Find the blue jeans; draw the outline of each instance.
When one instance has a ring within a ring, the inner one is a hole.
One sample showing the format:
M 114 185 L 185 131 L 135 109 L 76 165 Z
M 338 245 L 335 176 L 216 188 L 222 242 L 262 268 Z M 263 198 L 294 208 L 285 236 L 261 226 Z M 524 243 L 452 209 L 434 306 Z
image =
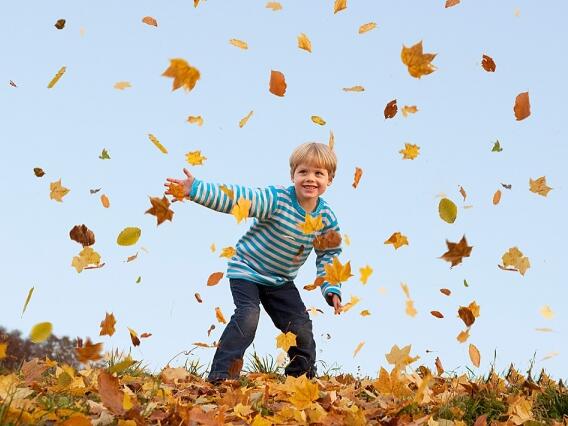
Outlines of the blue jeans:
M 241 371 L 232 371 L 233 377 L 228 370 L 234 370 L 233 366 L 243 359 L 244 353 L 253 341 L 259 320 L 260 310 L 260 302 L 276 327 L 284 333 L 289 331 L 295 334 L 297 345 L 289 348 L 288 353 L 291 361 L 285 368 L 285 374 L 297 377 L 305 373 L 309 379 L 316 376 L 315 360 L 316 356 L 316 347 L 312 331 L 312 323 L 296 286 L 292 280 L 280 286 L 269 286 L 242 279 L 230 279 L 230 287 L 236 309 L 220 338 L 218 347 L 214 356 L 208 380 L 236 378 Z

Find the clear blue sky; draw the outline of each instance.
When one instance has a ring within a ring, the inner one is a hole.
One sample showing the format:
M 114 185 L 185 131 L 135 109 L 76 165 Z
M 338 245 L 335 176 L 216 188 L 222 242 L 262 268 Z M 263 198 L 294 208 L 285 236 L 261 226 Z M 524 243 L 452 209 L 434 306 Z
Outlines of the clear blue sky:
M 559 49 L 568 9 L 566 2 L 468 1 L 446 10 L 443 1 L 349 2 L 346 10 L 333 15 L 333 1 L 282 1 L 283 11 L 271 12 L 262 1 L 223 2 L 208 0 L 195 9 L 191 0 L 166 2 L 130 1 L 98 3 L 70 1 L 45 2 L 22 1 L 5 4 L 0 34 L 3 56 L 1 71 L 2 126 L 0 247 L 1 325 L 28 333 L 35 322 L 52 321 L 55 334 L 86 337 L 126 350 L 130 344 L 127 327 L 154 334 L 132 352 L 156 369 L 195 341 L 217 341 L 224 327 L 215 320 L 214 306 L 220 306 L 228 320 L 234 310 L 227 279 L 209 289 L 205 284 L 209 273 L 226 270 L 218 249 L 234 245 L 249 225 L 190 202 L 174 205 L 174 219 L 157 227 L 155 217 L 143 214 L 150 206 L 148 197 L 162 194 L 165 177 L 181 177 L 185 165 L 201 180 L 252 186 L 290 185 L 288 158 L 295 146 L 307 141 L 327 142 L 330 130 L 334 131 L 339 165 L 335 182 L 324 196 L 336 212 L 343 232 L 351 238 L 340 259 L 351 262 L 355 276 L 342 286 L 345 303 L 353 294 L 361 298 L 359 306 L 337 317 L 318 292 L 300 291 L 306 304 L 325 310 L 313 319 L 319 360 L 337 363 L 346 371 L 375 375 L 392 345 L 412 345 L 412 354 L 431 367 L 438 355 L 447 371 L 471 366 L 467 344 L 474 343 L 483 355 L 479 372 L 487 372 L 496 349 L 496 368 L 503 371 L 511 361 L 524 371 L 536 351 L 536 369 L 545 368 L 556 377 L 568 377 L 565 255 L 567 196 L 565 101 L 566 56 Z M 84 223 L 96 233 L 96 249 L 107 266 L 78 274 L 69 264 L 82 247 L 68 238 L 71 227 Z M 425 52 L 437 53 L 434 73 L 419 79 L 412 78 L 400 59 L 401 48 L 422 40 Z M 182 57 L 200 70 L 202 77 L 192 92 L 171 91 L 172 80 L 161 76 L 171 58 Z M 496 268 L 502 254 L 515 245 L 530 259 L 531 267 L 525 276 Z M 278 355 L 274 339 L 279 332 L 263 312 L 254 345 L 259 353 Z M 457 241 L 465 234 L 473 253 L 455 268 L 439 258 L 446 250 L 445 240 Z M 456 335 L 464 328 L 456 309 L 475 300 L 482 308 L 466 344 L 457 343 Z M 455 224 L 444 223 L 437 214 L 438 194 L 443 192 L 459 206 Z M 523 121 L 516 121 L 512 110 L 516 94 L 529 90 L 533 114 Z M 382 109 L 394 98 L 402 105 L 418 105 L 418 114 L 385 120 Z M 126 226 L 139 226 L 143 233 L 136 247 L 117 246 L 116 235 Z M 271 68 L 283 72 L 289 86 L 282 99 L 267 91 Z M 111 311 L 118 320 L 116 335 L 98 339 L 99 322 Z M 61 204 L 49 199 L 49 183 L 60 179 L 71 191 Z M 529 191 L 529 180 L 545 175 L 553 190 L 545 198 Z M 301 288 L 316 275 L 313 252 L 295 282 Z M 407 317 L 400 282 L 407 283 L 419 315 Z M 396 230 L 407 236 L 410 244 L 397 250 L 383 242 Z M 421 146 L 418 159 L 403 161 L 399 152 L 407 141 Z M 203 166 L 188 167 L 184 153 L 200 149 L 207 160 Z M 494 58 L 498 71 L 489 74 L 480 67 L 482 53 Z M 312 41 L 313 53 L 298 49 L 296 38 L 303 31 Z M 513 185 L 496 207 L 490 201 L 502 182 Z M 368 264 L 375 270 L 365 287 L 359 281 L 359 268 Z M 162 155 L 147 138 L 149 132 L 157 136 L 170 152 Z M 52 90 L 46 85 L 62 65 L 68 70 Z M 36 289 L 24 318 L 19 317 L 29 287 Z M 364 169 L 358 189 L 351 187 L 355 166 Z M 201 362 L 210 362 L 215 349 L 197 349 Z M 377 29 L 359 36 L 358 26 L 373 20 Z M 228 44 L 231 37 L 249 42 L 246 52 Z M 546 304 L 556 313 L 552 320 L 544 319 L 538 312 Z M 464 209 L 458 185 L 466 189 L 472 209 Z M 186 122 L 187 115 L 203 115 L 202 128 Z M 158 19 L 157 29 L 140 22 L 146 14 Z M 129 81 L 133 87 L 120 92 L 112 87 L 117 81 Z M 112 206 L 105 210 L 98 199 L 101 193 L 108 194 Z M 310 115 L 319 115 L 328 122 L 323 128 L 311 122 Z M 341 88 L 364 85 L 364 93 L 345 93 Z M 251 109 L 255 113 L 243 129 L 237 124 Z M 63 31 L 52 27 L 59 17 L 68 20 Z M 34 176 L 32 169 L 41 166 L 47 174 L 41 179 Z M 363 340 L 367 343 L 354 359 L 353 350 Z M 430 310 L 443 311 L 445 319 L 431 317 Z M 504 151 L 490 152 L 498 138 Z M 97 158 L 105 147 L 112 160 Z M 536 327 L 552 327 L 553 333 L 536 332 Z M 453 290 L 449 298 L 438 292 L 443 287 Z M 205 303 L 197 304 L 193 293 L 199 292 Z M 555 358 L 541 361 L 550 352 L 560 352 Z M 92 196 L 88 189 L 101 187 L 102 192 Z M 361 309 L 371 310 L 371 316 L 360 317 Z M 125 263 L 138 250 L 138 260 Z M 209 339 L 206 329 L 217 324 Z

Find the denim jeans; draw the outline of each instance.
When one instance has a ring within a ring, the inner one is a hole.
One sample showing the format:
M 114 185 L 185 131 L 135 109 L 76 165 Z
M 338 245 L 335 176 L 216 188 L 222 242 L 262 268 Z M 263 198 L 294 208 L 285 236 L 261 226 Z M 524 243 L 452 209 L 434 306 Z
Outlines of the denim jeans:
M 220 338 L 218 347 L 215 353 L 208 378 L 210 380 L 233 378 L 229 371 L 233 365 L 243 358 L 245 352 L 254 339 L 259 319 L 260 311 L 259 302 L 263 306 L 277 328 L 284 332 L 293 332 L 296 336 L 296 346 L 289 347 L 288 354 L 291 362 L 285 367 L 285 374 L 297 377 L 305 373 L 309 379 L 316 376 L 315 360 L 316 356 L 316 347 L 312 331 L 312 323 L 296 286 L 292 280 L 280 286 L 269 286 L 242 279 L 230 279 L 230 287 L 236 309 Z M 230 372 L 237 377 L 240 370 Z

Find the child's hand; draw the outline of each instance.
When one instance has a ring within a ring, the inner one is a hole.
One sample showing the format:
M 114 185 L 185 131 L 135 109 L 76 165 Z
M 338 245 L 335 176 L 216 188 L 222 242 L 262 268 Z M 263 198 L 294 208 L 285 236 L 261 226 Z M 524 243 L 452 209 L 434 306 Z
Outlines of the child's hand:
M 163 184 L 168 188 L 165 194 L 170 195 L 174 195 L 171 190 L 170 184 L 174 183 L 183 186 L 184 194 L 188 197 L 192 185 L 195 178 L 185 167 L 183 171 L 188 178 L 184 180 L 169 178 L 167 178 L 168 183 Z M 178 201 L 174 197 L 173 202 Z
M 340 297 L 336 294 L 333 294 L 332 301 L 334 308 L 334 314 L 337 315 L 341 313 L 342 311 L 342 306 Z

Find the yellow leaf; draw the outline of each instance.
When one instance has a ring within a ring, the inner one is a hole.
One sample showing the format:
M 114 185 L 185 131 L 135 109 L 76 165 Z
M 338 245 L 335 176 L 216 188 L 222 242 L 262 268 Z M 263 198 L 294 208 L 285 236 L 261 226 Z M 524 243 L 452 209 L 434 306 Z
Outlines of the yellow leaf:
M 328 143 L 329 149 L 333 151 L 335 142 L 335 140 L 333 132 L 330 129 L 330 134 Z
M 216 251 L 216 247 L 215 243 L 212 243 L 210 247 L 211 252 L 215 252 Z
M 312 118 L 311 119 L 314 123 L 322 126 L 326 124 L 326 121 L 322 118 L 318 116 L 314 115 L 310 117 Z
M 405 303 L 406 303 L 406 307 L 405 310 L 406 314 L 412 317 L 415 317 L 417 313 L 416 309 L 414 307 L 414 302 L 412 299 L 408 299 Z
M 346 312 L 352 308 L 360 302 L 360 298 L 354 295 L 352 295 L 350 301 L 343 305 L 341 309 L 342 312 Z
M 349 246 L 351 242 L 349 236 L 347 234 L 343 234 L 343 238 L 346 246 Z
M 225 319 L 223 314 L 220 308 L 221 307 L 215 307 L 216 319 L 221 323 L 226 324 L 227 322 Z
M 118 90 L 124 90 L 124 89 L 132 87 L 130 83 L 127 81 L 121 81 L 116 83 L 115 83 L 113 87 Z
M 167 150 L 153 134 L 148 134 L 148 136 L 151 141 L 162 153 L 167 154 L 168 152 Z
M 31 331 L 29 336 L 30 340 L 34 343 L 40 343 L 48 339 L 52 332 L 52 324 L 49 322 L 42 322 L 34 325 Z
M 31 298 L 35 287 L 32 287 L 28 292 L 22 311 L 21 316 L 22 317 L 26 310 Z
M 355 85 L 357 86 L 347 87 L 349 88 L 343 88 L 342 90 L 346 92 L 361 92 L 365 91 L 364 87 L 359 85 Z
M 0 343 L 0 360 L 5 359 L 6 357 L 7 350 L 8 344 L 6 343 Z
M 371 22 L 364 24 L 359 27 L 358 33 L 361 34 L 365 33 L 372 30 L 376 28 L 377 24 L 374 22 Z
M 547 177 L 543 176 L 535 180 L 531 179 L 529 179 L 530 190 L 531 192 L 536 193 L 542 196 L 546 197 L 548 193 L 552 188 L 548 187 L 546 184 L 546 178 Z
M 353 359 L 355 357 L 358 352 L 359 352 L 364 345 L 366 343 L 363 341 L 361 341 L 357 346 L 354 351 L 353 355 Z
M 288 376 L 285 385 L 289 388 L 291 388 L 292 394 L 289 400 L 297 409 L 302 410 L 309 408 L 314 404 L 312 403 L 319 398 L 319 387 L 317 383 L 312 383 L 305 374 L 297 378 Z
M 253 420 L 251 424 L 251 426 L 272 426 L 273 424 L 274 423 L 262 417 L 263 416 L 259 413 L 257 413 Z
M 474 366 L 479 367 L 480 365 L 480 353 L 476 346 L 470 343 L 469 348 L 469 355 L 472 362 Z
M 403 154 L 403 159 L 408 159 L 412 160 L 416 158 L 419 154 L 420 147 L 417 145 L 413 144 L 405 143 L 405 148 L 399 151 L 399 153 Z
M 475 318 L 479 317 L 480 313 L 480 306 L 474 301 L 468 305 L 469 310 L 471 311 Z
M 404 105 L 401 110 L 404 117 L 406 117 L 410 114 L 413 114 L 417 112 L 418 110 L 416 106 L 410 106 Z
M 460 343 L 464 343 L 469 337 L 469 328 L 465 330 L 460 332 L 456 338 Z
M 342 282 L 346 281 L 352 276 L 351 271 L 350 260 L 344 265 L 342 265 L 337 256 L 334 256 L 331 264 L 329 263 L 325 264 L 324 267 L 326 274 L 323 278 L 332 285 L 336 285 Z
M 241 128 L 245 126 L 250 118 L 252 117 L 253 113 L 252 109 L 248 114 L 239 121 L 239 127 Z
M 401 283 L 401 287 L 406 297 L 406 298 L 410 298 L 409 289 L 407 284 L 405 283 Z
M 282 7 L 280 3 L 278 2 L 268 2 L 265 7 L 271 9 L 274 11 L 282 10 Z
M 251 201 L 241 196 L 237 203 L 233 205 L 231 213 L 236 219 L 238 223 L 246 219 L 249 215 L 251 205 Z
M 311 234 L 320 230 L 323 229 L 323 223 L 321 214 L 315 217 L 308 213 L 306 213 L 304 222 L 297 225 L 298 228 L 301 229 L 304 234 Z
M 94 251 L 92 247 L 85 247 L 79 254 L 79 256 L 73 257 L 71 266 L 75 268 L 79 274 L 84 269 L 91 265 L 99 266 L 101 258 L 99 254 L 95 251 Z
M 361 276 L 360 275 L 360 280 L 363 284 L 367 284 L 367 281 L 369 277 L 373 272 L 373 269 L 368 265 L 367 265 L 364 267 L 359 269 Z
M 276 338 L 276 347 L 282 349 L 287 352 L 291 346 L 295 346 L 297 345 L 296 340 L 296 336 L 294 333 L 290 332 L 285 332 L 287 333 L 280 333 Z
M 309 52 L 312 52 L 312 47 L 311 42 L 305 33 L 301 33 L 297 38 L 299 48 L 305 50 Z
M 139 239 L 141 235 L 141 229 L 137 227 L 125 227 L 119 234 L 117 238 L 117 244 L 123 246 L 130 246 L 136 244 Z
M 393 244 L 394 249 L 397 249 L 404 245 L 408 245 L 408 241 L 407 237 L 403 235 L 399 232 L 395 232 L 383 243 L 386 244 Z
M 127 393 L 124 393 L 122 405 L 123 409 L 127 411 L 131 409 L 133 406 L 133 404 L 130 397 Z M 136 425 L 135 421 L 134 423 L 133 421 L 134 425 Z
M 554 316 L 555 315 L 550 306 L 546 305 L 542 307 L 539 312 L 545 319 L 552 319 Z
M 196 150 L 198 151 L 193 151 L 186 153 L 186 160 L 189 164 L 194 166 L 199 165 L 203 165 L 203 163 L 207 158 L 203 156 L 202 155 L 200 150 Z
M 199 116 L 188 116 L 187 121 L 191 124 L 196 124 L 200 127 L 202 126 L 204 121 L 200 114 Z
M 530 420 L 533 420 L 532 406 L 532 402 L 523 396 L 519 395 L 511 395 L 508 399 L 508 409 L 507 414 L 509 415 L 509 419 L 516 425 L 520 425 L 524 424 Z
M 238 39 L 234 39 L 234 38 L 229 40 L 229 43 L 236 47 L 237 47 L 244 50 L 248 49 L 248 45 L 247 42 Z
M 364 317 L 369 316 L 372 314 L 368 311 L 370 310 L 362 310 L 360 313 L 360 315 Z
M 60 69 L 56 74 L 51 80 L 48 84 L 47 88 L 53 88 L 55 85 L 63 75 L 65 73 L 66 69 L 66 67 L 64 66 L 60 68 Z
M 200 77 L 200 72 L 183 59 L 180 58 L 170 59 L 170 66 L 162 74 L 162 76 L 174 78 L 172 91 L 176 90 L 183 86 L 186 91 L 191 91 L 195 86 Z
M 423 51 L 422 40 L 420 42 L 408 48 L 403 45 L 401 53 L 401 60 L 408 68 L 410 75 L 416 78 L 420 78 L 424 75 L 432 73 L 436 68 L 430 62 L 435 58 L 436 54 L 424 54 Z
M 410 356 L 411 345 L 408 345 L 400 349 L 397 345 L 393 345 L 390 352 L 385 355 L 387 362 L 396 366 L 397 367 L 402 368 L 419 359 L 419 356 L 413 357 Z
M 335 14 L 340 11 L 346 9 L 347 5 L 347 0 L 335 0 L 334 5 L 334 14 Z
M 502 255 L 502 259 L 504 267 L 511 266 L 517 270 L 523 275 L 525 274 L 526 270 L 530 267 L 530 263 L 528 257 L 524 256 L 522 252 L 516 247 L 511 247 L 506 253 Z
M 71 191 L 67 188 L 63 187 L 61 184 L 61 179 L 58 180 L 58 181 L 50 183 L 50 199 L 53 199 L 59 202 L 62 202 L 62 198 L 70 192 Z
M 438 209 L 440 218 L 448 223 L 454 223 L 456 219 L 457 215 L 457 206 L 450 199 L 446 198 L 442 198 L 439 203 Z
M 230 246 L 222 248 L 219 258 L 220 257 L 225 257 L 230 259 L 231 258 L 236 254 L 236 250 L 234 247 Z

